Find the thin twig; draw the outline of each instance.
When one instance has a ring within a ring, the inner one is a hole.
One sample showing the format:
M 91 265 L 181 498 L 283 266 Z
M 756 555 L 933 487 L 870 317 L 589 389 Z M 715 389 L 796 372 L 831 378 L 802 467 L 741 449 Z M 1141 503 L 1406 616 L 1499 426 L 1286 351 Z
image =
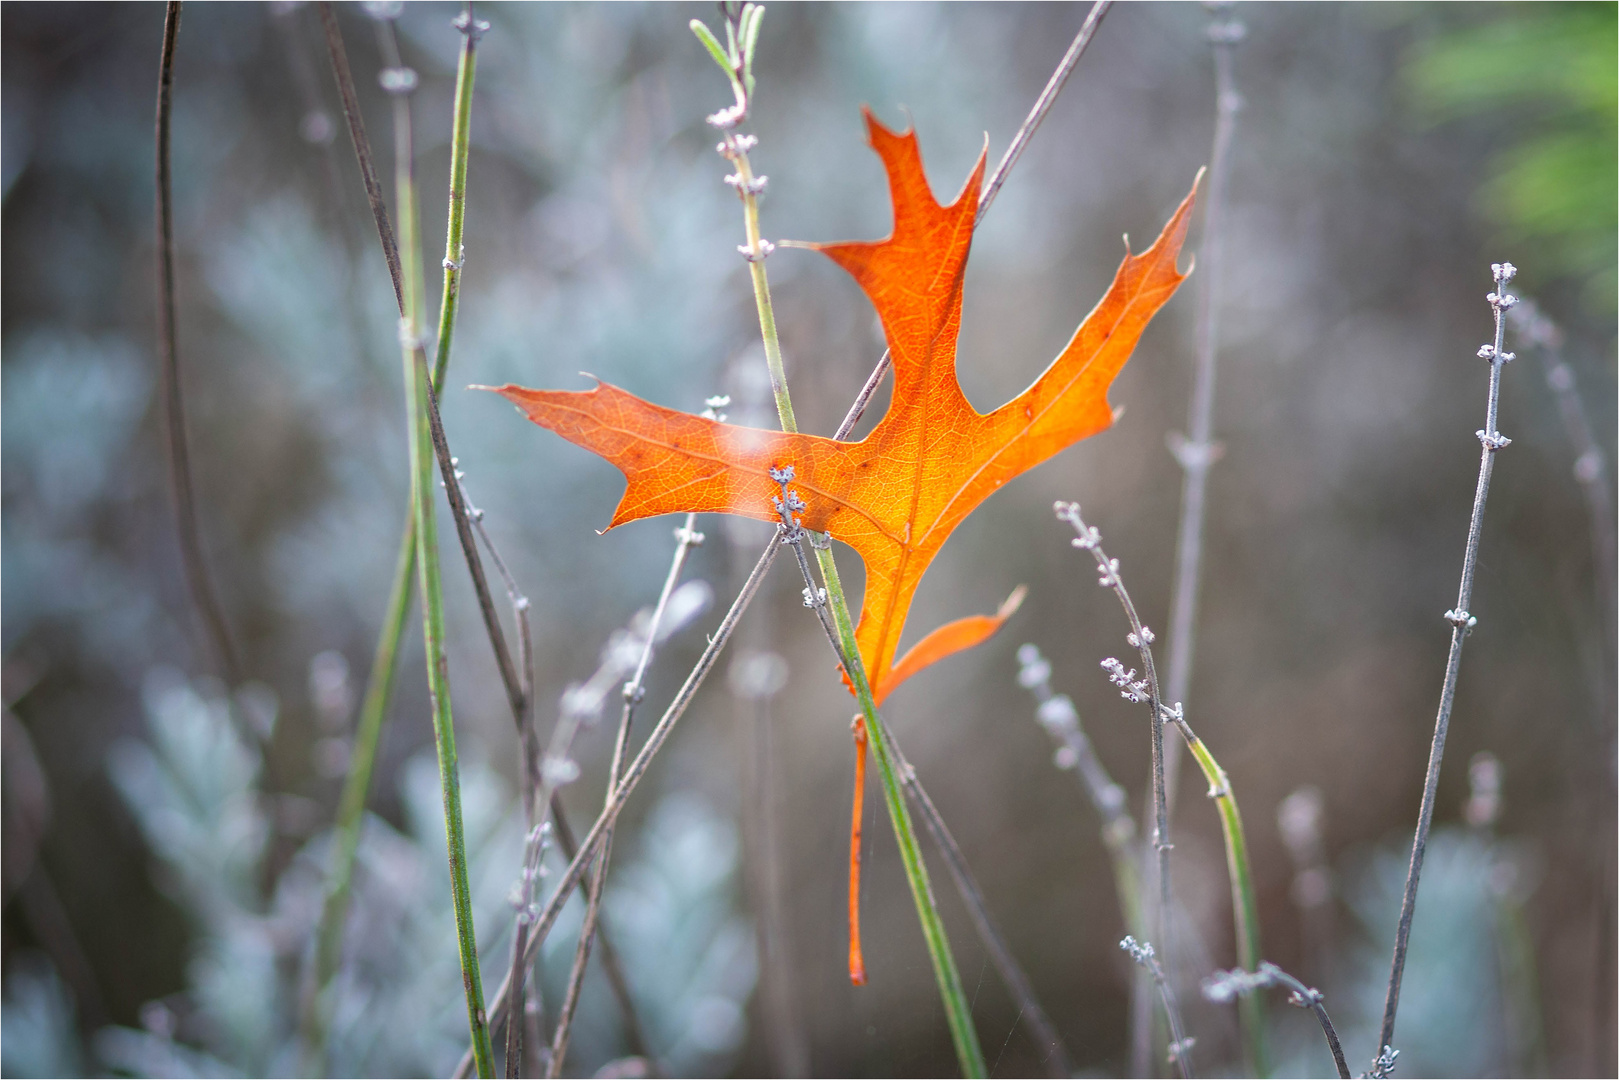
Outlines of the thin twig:
M 486 579 L 460 481 L 462 477 L 457 467 L 457 459 L 451 456 L 443 428 L 436 397 L 429 381 L 426 398 L 430 431 L 443 487 L 447 496 L 456 530 L 474 586 L 474 590 L 487 635 L 491 642 L 513 717 L 520 734 L 526 726 L 527 706 L 522 679 L 515 669 Z M 532 795 L 525 795 L 525 802 L 532 801 Z
M 1239 996 L 1245 997 L 1261 988 L 1279 986 L 1290 991 L 1289 1003 L 1312 1011 L 1318 1020 L 1333 1057 L 1340 1079 L 1348 1080 L 1350 1074 L 1337 1033 L 1324 1007 L 1324 996 L 1269 961 L 1263 961 L 1253 973 L 1239 969 L 1216 973 L 1203 981 L 1203 995 L 1211 1001 L 1225 1003 Z
M 674 593 L 680 611 L 653 628 L 647 611 L 637 614 L 632 630 L 614 632 L 604 649 L 597 669 L 585 683 L 572 685 L 563 693 L 560 713 L 538 770 L 538 793 L 533 803 L 540 809 L 535 829 L 545 828 L 545 811 L 548 806 L 553 814 L 560 809 L 560 788 L 578 778 L 579 768 L 570 756 L 572 744 L 580 729 L 598 720 L 605 700 L 612 688 L 635 668 L 634 658 L 644 652 L 644 638 L 650 627 L 653 642 L 663 639 L 694 617 L 707 604 L 707 586 L 693 585 L 699 595 L 693 604 Z M 538 851 L 531 846 L 525 852 L 520 885 L 525 888 L 539 879 Z M 533 962 L 515 953 L 510 978 L 519 988 Z M 639 1026 L 633 1006 L 625 1005 L 626 1026 L 640 1044 Z M 588 903 L 599 903 L 599 881 L 594 875 L 586 882 Z M 615 971 L 610 977 L 622 982 L 622 974 Z M 614 990 L 628 999 L 627 988 Z M 527 909 L 520 909 L 519 919 L 527 918 Z M 603 949 L 604 962 L 610 959 L 607 949 Z M 617 968 L 616 953 L 610 961 Z
M 405 308 L 404 286 L 397 245 L 376 171 L 343 41 L 330 0 L 321 0 L 318 8 L 346 119 L 377 230 L 387 263 L 396 298 L 402 315 Z
M 521 798 L 528 827 L 532 829 L 537 823 L 535 800 L 538 790 L 538 749 L 533 725 L 534 667 L 530 613 L 532 605 L 503 560 L 486 527 L 484 511 L 473 504 L 467 491 L 464 473 L 458 468 L 458 459 L 451 457 L 450 461 L 466 518 L 493 564 L 506 592 L 517 633 L 519 651 L 515 708 L 513 715 L 520 744 L 520 761 L 523 789 Z M 502 666 L 500 654 L 504 645 L 503 637 L 491 633 L 490 638 L 497 651 L 497 666 Z M 508 701 L 512 700 L 512 688 L 508 685 Z M 475 573 L 475 579 L 482 577 L 481 567 Z
M 646 632 L 646 638 L 633 677 L 624 685 L 622 710 L 610 767 L 605 801 L 611 801 L 623 770 L 636 707 L 645 695 L 644 680 L 670 599 L 677 585 L 689 552 L 704 541 L 703 535 L 695 530 L 696 514 L 688 514 L 682 527 L 675 529 L 677 543 L 668 573 Z M 566 991 L 551 1044 L 550 1077 L 560 1076 L 568 1048 L 572 1025 L 600 915 L 606 874 L 611 854 L 613 835 L 611 831 L 605 835 L 594 869 L 589 895 Z
M 598 925 L 596 937 L 600 950 L 600 964 L 622 1013 L 626 1048 L 633 1057 L 650 1058 L 648 1043 L 616 946 L 605 922 Z M 553 795 L 551 802 L 552 821 L 559 848 L 565 860 L 571 863 L 577 854 L 578 844 L 566 815 L 559 795 Z
M 1254 967 L 1260 962 L 1258 910 L 1244 827 L 1229 777 L 1188 723 L 1181 702 L 1171 707 L 1163 705 L 1151 649 L 1154 634 L 1139 620 L 1120 573 L 1119 561 L 1106 555 L 1099 530 L 1086 524 L 1076 503 L 1057 502 L 1055 508 L 1058 518 L 1069 523 L 1077 534 L 1072 545 L 1091 552 L 1099 571 L 1098 584 L 1114 591 L 1132 628 L 1126 639 L 1142 659 L 1143 675 L 1139 678 L 1113 656 L 1100 663 L 1125 700 L 1153 705 L 1159 721 L 1158 732 L 1164 724 L 1174 724 L 1209 783 L 1208 796 L 1215 801 L 1221 821 L 1231 895 L 1236 948 L 1241 963 Z M 1243 1014 L 1245 1037 L 1254 1071 L 1262 1075 L 1269 1071 L 1262 1012 L 1257 1004 L 1248 1004 Z M 1167 848 L 1159 843 L 1159 870 L 1160 879 L 1159 924 L 1168 926 L 1168 890 L 1163 887 L 1162 875 L 1167 871 Z M 1153 804 L 1163 812 L 1162 794 L 1155 790 Z
M 1103 18 L 1112 5 L 1112 0 L 1096 0 L 1082 25 L 983 189 L 973 226 L 975 230 L 983 220 L 1009 174 L 1060 93 Z M 835 434 L 834 439 L 844 440 L 861 417 L 891 364 L 891 354 L 886 348 Z
M 1120 948 L 1129 954 L 1133 960 L 1147 971 L 1159 994 L 1171 1033 L 1168 1059 L 1178 1067 L 1183 1078 L 1190 1080 L 1192 1073 L 1190 1054 L 1193 1040 L 1185 1036 L 1173 989 L 1151 943 L 1137 941 L 1133 936 L 1127 935 L 1120 941 Z
M 1117 659 L 1110 657 L 1101 663 L 1124 698 L 1133 702 L 1148 703 L 1151 710 L 1152 804 L 1155 821 L 1151 842 L 1157 856 L 1158 888 L 1157 934 L 1167 957 L 1171 955 L 1169 940 L 1170 900 L 1169 853 L 1171 849 L 1164 768 L 1163 732 L 1167 711 L 1163 703 L 1151 646 L 1155 636 L 1141 621 L 1120 575 L 1118 560 L 1109 558 L 1101 547 L 1099 531 L 1084 523 L 1077 503 L 1057 502 L 1054 508 L 1058 519 L 1069 522 L 1077 534 L 1072 544 L 1091 553 L 1098 566 L 1098 585 L 1113 590 L 1124 611 L 1131 628 L 1126 640 L 1136 649 L 1142 665 L 1143 675 L 1138 680 L 1134 669 L 1127 671 Z
M 1207 34 L 1213 52 L 1217 109 L 1202 239 L 1197 258 L 1196 354 L 1193 391 L 1188 412 L 1188 435 L 1171 439 L 1170 449 L 1184 472 L 1169 632 L 1166 644 L 1165 695 L 1169 701 L 1187 701 L 1194 657 L 1197 604 L 1200 584 L 1208 470 L 1222 455 L 1222 448 L 1213 438 L 1212 428 L 1219 341 L 1220 288 L 1222 283 L 1224 228 L 1230 157 L 1229 151 L 1242 101 L 1233 77 L 1233 51 L 1246 32 L 1242 23 L 1226 15 L 1227 4 L 1217 6 Z M 1166 762 L 1172 807 L 1179 750 L 1171 750 Z
M 882 731 L 899 767 L 901 780 L 944 858 L 946 866 L 991 959 L 1019 1010 L 1019 1018 L 1028 1022 L 1036 1045 L 1046 1052 L 1045 1064 L 1052 1077 L 1068 1077 L 1074 1074 L 1072 1059 L 1056 1027 L 1037 999 L 1031 982 L 1011 951 L 990 913 L 981 889 L 971 872 L 960 848 L 946 826 L 941 815 L 923 787 L 913 766 L 905 759 L 889 727 Z
M 176 527 L 187 583 L 227 685 L 237 686 L 243 675 L 222 608 L 208 571 L 198 526 L 188 444 L 177 342 L 171 160 L 172 96 L 174 58 L 182 4 L 173 0 L 166 5 L 157 98 L 155 142 L 156 223 L 158 258 L 158 322 L 161 375 L 171 487 L 173 491 Z
M 991 176 L 986 183 L 974 223 L 975 228 L 983 219 L 1010 172 L 1065 85 L 1103 18 L 1112 5 L 1110 0 L 1096 0 L 1084 22 Z
M 1213 438 L 1213 414 L 1219 339 L 1219 294 L 1222 281 L 1225 204 L 1229 173 L 1229 149 L 1242 103 L 1233 75 L 1233 52 L 1244 33 L 1243 24 L 1230 16 L 1231 3 L 1208 4 L 1212 17 L 1206 32 L 1214 62 L 1216 116 L 1210 160 L 1210 182 L 1198 259 L 1194 388 L 1188 408 L 1187 436 L 1172 435 L 1168 446 L 1184 472 L 1166 648 L 1166 698 L 1171 701 L 1189 701 L 1206 515 L 1208 471 L 1224 450 Z M 1138 980 L 1132 1011 L 1132 1060 L 1139 1071 L 1151 1061 L 1150 998 Z M 1164 764 L 1166 797 L 1172 815 L 1178 786 L 1180 747 L 1171 741 Z M 1242 1014 L 1252 1048 L 1257 1020 L 1250 1005 Z M 1250 1063 L 1262 1074 L 1263 1061 Z
M 1432 819 L 1443 752 L 1453 706 L 1463 642 L 1478 621 L 1469 611 L 1485 507 L 1496 453 L 1511 442 L 1497 430 L 1501 367 L 1515 357 L 1504 350 L 1505 314 L 1518 300 L 1505 291 L 1516 270 L 1510 263 L 1498 263 L 1491 266 L 1495 287 L 1487 298 L 1494 317 L 1494 341 L 1479 348 L 1478 355 L 1490 365 L 1485 427 L 1475 433 L 1481 444 L 1480 465 L 1465 550 L 1457 606 L 1443 615 L 1453 630 L 1414 841 L 1403 896 L 1378 1044 L 1386 1052 L 1392 1045 L 1402 979 L 1419 881 Z
M 524 962 L 531 965 L 570 895 L 579 884 L 588 865 L 594 858 L 605 833 L 616 824 L 617 817 L 643 778 L 648 768 L 708 675 L 779 552 L 775 539 L 767 546 L 692 671 L 628 768 L 610 804 L 604 809 L 578 847 L 551 896 L 536 919 Z M 508 984 L 503 983 L 491 1000 L 489 1011 L 492 1027 L 508 1020 Z M 472 1063 L 470 1050 L 459 1063 L 455 1076 L 465 1076 Z

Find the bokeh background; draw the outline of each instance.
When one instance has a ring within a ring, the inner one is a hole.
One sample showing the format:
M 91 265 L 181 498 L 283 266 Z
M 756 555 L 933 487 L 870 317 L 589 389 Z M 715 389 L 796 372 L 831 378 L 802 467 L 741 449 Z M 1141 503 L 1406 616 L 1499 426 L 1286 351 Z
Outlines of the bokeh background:
M 1514 441 L 1495 471 L 1458 697 L 1397 1038 L 1401 1075 L 1614 1075 L 1614 599 L 1548 370 L 1560 356 L 1607 459 L 1613 450 L 1615 386 L 1615 5 L 1271 5 L 1239 6 L 1238 119 L 1219 295 L 1222 333 L 1205 584 L 1189 716 L 1231 775 L 1248 824 L 1268 957 L 1326 991 L 1355 1068 L 1368 1066 L 1448 639 L 1483 422 L 1490 261 L 1506 260 L 1563 338 L 1557 358 L 1510 333 L 1500 426 Z M 318 903 L 324 847 L 406 509 L 405 433 L 392 301 L 311 5 L 187 5 L 178 42 L 174 141 L 179 327 L 202 535 L 249 681 L 227 691 L 188 597 L 170 509 L 155 351 L 152 141 L 161 6 L 5 4 L 3 39 L 4 1068 L 8 1075 L 273 1073 L 295 1068 L 296 995 Z M 703 117 L 728 101 L 724 80 L 685 28 L 707 5 L 490 5 L 474 103 L 463 303 L 443 409 L 449 437 L 497 543 L 534 603 L 541 722 L 661 583 L 675 520 L 645 521 L 599 536 L 622 487 L 615 469 L 529 424 L 469 382 L 581 388 L 583 370 L 680 409 L 725 392 L 733 420 L 771 423 L 736 204 Z M 783 562 L 721 665 L 629 809 L 608 910 L 653 1049 L 669 1073 L 946 1074 L 955 1062 L 881 799 L 867 798 L 866 988 L 843 976 L 850 702 Z M 908 637 L 1032 586 L 1028 602 L 997 638 L 907 684 L 884 710 L 963 848 L 1076 1063 L 1090 1076 L 1126 1070 L 1130 971 L 1098 821 L 1017 683 L 1017 646 L 1038 644 L 1107 766 L 1139 806 L 1148 772 L 1147 727 L 1097 665 L 1126 650 L 1119 612 L 1049 511 L 1053 498 L 1077 499 L 1106 538 L 1151 626 L 1166 623 L 1181 476 L 1165 441 L 1186 424 L 1197 275 L 1156 320 L 1111 393 L 1122 420 L 1008 487 L 959 530 L 920 589 Z M 1209 156 L 1215 104 L 1207 10 L 1181 4 L 1115 7 L 977 236 L 967 284 L 959 376 L 980 409 L 999 405 L 1040 371 L 1106 286 L 1129 237 L 1151 238 Z M 890 210 L 857 110 L 917 127 L 935 191 L 952 196 L 985 142 L 996 161 L 1086 13 L 1087 5 L 771 5 L 762 33 L 755 118 L 767 237 L 816 240 L 882 236 Z M 446 1071 L 463 1041 L 419 639 L 407 648 L 373 794 L 334 1069 L 362 1073 Z M 454 545 L 445 549 L 454 688 L 488 970 L 502 970 L 516 860 L 515 735 Z M 849 280 L 814 253 L 782 249 L 769 264 L 798 415 L 805 430 L 830 433 L 883 347 L 868 304 Z M 1205 1071 L 1238 1067 L 1232 1012 L 1198 1000 L 1195 978 L 1235 961 L 1217 818 L 1184 769 L 1175 850 L 1189 1016 Z M 414 99 L 428 257 L 439 251 L 455 50 L 454 6 L 418 3 L 399 16 L 405 60 L 422 78 Z M 689 568 L 717 603 L 665 646 L 652 671 L 649 711 L 672 695 L 768 530 L 714 519 Z M 987 1055 L 1000 1075 L 1030 1075 L 1043 1061 L 943 880 L 940 895 Z M 338 7 L 379 159 L 392 153 L 373 16 Z M 627 1051 L 613 1001 L 592 981 L 568 1071 L 587 1075 Z M 587 730 L 567 802 L 579 824 L 599 805 L 611 733 Z M 1308 1017 L 1271 1003 L 1282 1070 L 1326 1073 Z M 1497 759 L 1503 789 L 1494 825 L 1466 824 L 1470 759 Z M 545 959 L 553 994 L 572 952 L 566 919 Z

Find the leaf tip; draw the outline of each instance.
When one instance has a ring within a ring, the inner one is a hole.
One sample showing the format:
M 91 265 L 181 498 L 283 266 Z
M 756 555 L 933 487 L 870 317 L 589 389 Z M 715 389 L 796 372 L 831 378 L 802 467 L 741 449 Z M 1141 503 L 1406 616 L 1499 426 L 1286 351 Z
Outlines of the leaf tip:
M 1027 585 L 1021 584 L 1010 594 L 997 611 L 996 618 L 1003 622 L 1016 612 L 1020 607 L 1027 595 L 1028 589 Z

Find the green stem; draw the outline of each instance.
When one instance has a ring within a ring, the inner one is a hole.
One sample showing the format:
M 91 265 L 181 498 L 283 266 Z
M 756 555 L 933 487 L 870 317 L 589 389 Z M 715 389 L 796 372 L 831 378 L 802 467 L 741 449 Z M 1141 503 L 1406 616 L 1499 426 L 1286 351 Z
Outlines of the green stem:
M 893 828 L 938 983 L 954 1045 L 965 1076 L 982 1077 L 987 1071 L 972 1019 L 970 1008 L 931 889 L 929 877 L 887 740 L 887 731 L 878 713 L 860 657 L 840 577 L 829 547 L 815 546 L 816 557 L 826 588 L 841 649 L 869 731 Z M 745 152 L 736 151 L 732 159 L 738 167 L 749 249 L 755 253 L 750 268 L 770 377 L 783 431 L 798 432 L 786 380 L 762 251 L 756 194 L 752 190 L 753 175 Z
M 334 853 L 318 935 L 312 992 L 305 998 L 302 1031 L 313 1074 L 324 1073 L 327 1036 L 325 1000 L 339 967 L 360 832 L 416 577 L 428 578 L 429 568 L 416 565 L 418 521 L 422 513 L 420 478 L 413 466 L 410 513 L 404 527 L 392 586 L 357 724 L 350 764 L 334 825 Z M 401 223 L 408 273 L 399 271 L 399 256 L 377 191 L 371 191 L 385 254 L 395 272 L 405 350 L 407 396 L 414 421 L 411 428 L 412 460 L 418 466 L 426 397 L 416 379 L 417 333 L 424 292 L 418 245 L 409 107 L 403 95 L 395 97 L 396 153 Z M 460 251 L 476 38 L 481 27 L 473 22 L 469 3 L 458 75 L 453 133 L 449 252 L 455 254 L 454 266 L 447 265 L 433 382 L 441 387 L 446 371 L 459 291 Z M 448 756 L 445 799 L 453 890 L 467 891 L 452 727 L 447 729 L 448 740 L 439 742 L 441 770 Z M 456 903 L 457 928 L 466 927 L 462 948 L 463 971 L 469 954 L 474 958 L 467 986 L 475 1047 L 484 1015 L 474 950 L 466 948 L 472 938 L 470 906 Z M 359 122 L 351 103 L 352 87 L 345 61 L 336 70 L 353 125 Z M 355 127 L 356 148 L 364 174 L 371 178 L 369 150 L 360 127 Z M 493 1067 L 485 1031 L 480 1069 L 488 1076 Z M 390 26 L 382 30 L 394 66 L 399 66 Z M 334 44 L 334 65 L 341 48 L 335 25 L 328 17 L 328 34 Z M 448 695 L 434 688 L 436 722 L 441 699 L 448 717 Z M 436 544 L 430 576 L 437 580 Z M 442 609 L 437 612 L 440 641 L 442 637 Z M 424 624 L 432 615 L 424 609 Z
M 1261 962 L 1258 911 L 1244 828 L 1229 777 L 1203 742 L 1182 718 L 1177 721 L 1177 726 L 1209 785 L 1209 796 L 1215 800 L 1223 832 L 1232 897 L 1235 937 L 1240 967 L 1256 972 Z M 1259 1076 L 1269 1075 L 1270 1068 L 1264 1022 L 1264 1009 L 1261 994 L 1246 994 L 1240 998 L 1239 1012 L 1253 1071 Z
M 340 798 L 334 829 L 334 852 L 318 934 L 312 992 L 306 999 L 302 1027 L 305 1050 L 313 1058 L 307 1071 L 312 1075 L 325 1075 L 325 1063 L 329 988 L 339 969 L 354 869 L 365 808 L 397 667 L 399 647 L 410 610 L 415 573 L 415 526 L 413 513 L 404 529 L 384 622 L 377 643 L 354 737 L 349 766 Z
M 872 736 L 870 740 L 906 875 L 929 951 L 954 1044 L 964 1076 L 983 1077 L 988 1073 L 971 1015 L 971 1010 L 933 895 L 928 874 L 895 768 L 888 732 L 876 708 L 856 642 L 848 607 L 830 548 L 815 548 L 846 664 L 863 716 Z
M 733 156 L 741 182 L 738 187 L 742 195 L 746 234 L 749 249 L 756 254 L 749 261 L 752 284 L 759 316 L 768 371 L 782 429 L 795 434 L 798 429 L 785 377 L 784 366 L 762 251 L 757 194 L 753 191 L 754 177 L 747 154 L 739 149 Z
M 447 367 L 458 306 L 464 250 L 462 243 L 470 140 L 470 113 L 476 66 L 476 44 L 483 25 L 474 20 L 469 2 L 465 13 L 458 22 L 464 36 L 458 64 L 451 146 L 451 158 L 444 277 L 433 378 L 434 389 L 441 389 Z
M 398 162 L 398 230 L 405 303 L 400 329 L 407 399 L 411 469 L 411 499 L 417 543 L 418 582 L 422 598 L 423 630 L 435 742 L 440 772 L 453 907 L 475 1065 L 480 1077 L 493 1077 L 493 1055 L 485 1011 L 469 888 L 453 717 L 444 648 L 445 630 L 433 492 L 433 448 L 428 428 L 427 401 L 429 372 L 418 334 L 424 295 L 408 106 L 402 94 L 395 97 Z M 439 354 L 446 357 L 446 345 L 441 342 Z

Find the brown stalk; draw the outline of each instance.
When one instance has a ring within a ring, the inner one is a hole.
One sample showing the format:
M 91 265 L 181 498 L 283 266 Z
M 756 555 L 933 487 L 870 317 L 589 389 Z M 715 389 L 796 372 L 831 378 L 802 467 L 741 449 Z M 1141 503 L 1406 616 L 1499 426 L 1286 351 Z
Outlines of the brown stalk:
M 167 3 L 161 54 L 156 119 L 156 163 L 155 170 L 158 265 L 158 322 L 162 388 L 171 486 L 173 491 L 177 531 L 187 584 L 228 686 L 236 686 L 243 674 L 222 608 L 207 569 L 197 521 L 177 346 L 171 161 L 172 95 L 174 55 L 181 14 L 180 0 Z

